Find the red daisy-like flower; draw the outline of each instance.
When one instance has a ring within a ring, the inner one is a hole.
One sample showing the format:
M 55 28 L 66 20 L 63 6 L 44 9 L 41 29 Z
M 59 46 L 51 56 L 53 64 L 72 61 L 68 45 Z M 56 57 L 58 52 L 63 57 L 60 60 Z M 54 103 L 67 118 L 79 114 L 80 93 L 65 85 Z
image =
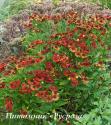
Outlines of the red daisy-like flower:
M 19 80 L 15 81 L 14 81 L 10 83 L 10 88 L 13 89 L 17 89 L 20 85 L 21 81 Z
M 36 40 L 32 42 L 31 45 L 38 45 L 43 43 L 43 41 L 41 40 Z
M 0 84 L 0 89 L 1 89 L 5 88 L 5 84 L 6 83 L 2 82 Z
M 46 90 L 42 90 L 44 91 L 40 91 L 36 94 L 34 95 L 36 96 L 43 99 L 46 97 L 47 97 L 48 93 L 48 91 Z
M 91 44 L 91 45 L 93 48 L 97 48 L 97 45 L 95 41 L 94 40 Z
M 71 85 L 73 86 L 77 86 L 79 83 L 77 79 L 75 78 L 74 77 L 71 81 Z
M 60 58 L 61 59 L 59 54 L 56 54 L 56 52 L 53 56 L 53 61 L 57 63 L 60 62 Z
M 58 92 L 58 88 L 55 86 L 50 86 L 49 89 L 50 90 L 54 93 L 56 94 Z
M 84 66 L 88 67 L 92 65 L 91 64 L 89 60 L 90 59 L 85 59 L 84 61 L 80 63 L 80 66 Z
M 32 91 L 29 86 L 30 85 L 25 84 L 27 83 L 22 83 L 21 88 L 19 92 L 22 94 L 28 94 L 32 92 Z
M 45 67 L 46 65 L 46 70 L 51 70 L 53 68 L 53 64 L 50 62 L 46 62 Z
M 12 112 L 13 108 L 13 102 L 11 98 L 6 98 L 5 103 L 6 110 L 9 112 Z

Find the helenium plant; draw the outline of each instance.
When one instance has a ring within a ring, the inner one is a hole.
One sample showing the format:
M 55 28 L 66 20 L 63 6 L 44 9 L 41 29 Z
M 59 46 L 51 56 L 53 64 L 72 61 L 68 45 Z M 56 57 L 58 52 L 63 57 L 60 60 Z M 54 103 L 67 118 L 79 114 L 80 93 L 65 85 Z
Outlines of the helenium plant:
M 93 103 L 93 102 L 104 96 L 109 90 L 110 77 L 105 63 L 110 36 L 111 31 L 110 20 L 111 22 L 111 17 L 109 16 L 104 17 L 100 15 L 93 16 L 87 19 L 80 19 L 78 12 L 70 11 L 64 14 L 48 15 L 41 15 L 33 13 L 29 16 L 29 22 L 24 22 L 23 26 L 29 31 L 22 42 L 22 46 L 24 51 L 18 57 L 15 55 L 10 56 L 5 63 L 0 63 L 0 86 L 1 90 L 0 105 L 8 112 L 23 114 L 45 114 L 49 113 L 50 114 L 54 112 L 70 114 L 74 113 L 79 115 L 87 113 L 96 106 Z M 56 122 L 62 122 L 66 123 L 68 122 L 60 119 Z

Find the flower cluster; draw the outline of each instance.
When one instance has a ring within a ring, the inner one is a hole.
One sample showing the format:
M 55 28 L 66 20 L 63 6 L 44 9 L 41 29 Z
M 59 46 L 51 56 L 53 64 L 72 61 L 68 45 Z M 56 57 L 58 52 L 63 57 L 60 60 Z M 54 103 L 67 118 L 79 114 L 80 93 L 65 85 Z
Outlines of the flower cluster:
M 64 55 L 60 55 L 55 53 L 53 56 L 53 61 L 59 64 L 64 68 L 66 68 L 71 67 L 71 63 L 69 62 L 71 62 L 68 56 Z
M 107 26 L 111 26 L 111 17 L 102 17 L 101 15 L 91 16 L 88 20 L 80 18 L 77 12 L 71 11 L 64 14 L 53 15 L 46 15 L 42 16 L 34 13 L 29 17 L 29 21 L 24 23 L 24 27 L 29 28 L 31 33 L 28 34 L 36 40 L 30 40 L 22 45 L 26 47 L 23 54 L 18 57 L 16 56 L 12 56 L 7 59 L 6 63 L 0 63 L 0 74 L 1 72 L 0 87 L 1 91 L 2 91 L 8 88 L 8 92 L 12 94 L 5 98 L 5 106 L 8 112 L 12 112 L 14 103 L 13 98 L 13 93 L 20 94 L 20 97 L 34 97 L 33 101 L 36 105 L 36 99 L 41 99 L 46 102 L 51 103 L 57 101 L 61 98 L 62 94 L 67 93 L 66 89 L 70 86 L 74 89 L 80 85 L 87 85 L 93 77 L 92 77 L 91 73 L 105 69 L 103 57 L 104 57 L 104 52 L 107 48 L 104 40 L 107 35 Z M 21 106 L 20 114 L 28 113 L 26 108 L 26 110 Z M 45 27 L 49 30 L 49 32 L 45 31 Z M 46 25 L 42 28 L 43 24 L 48 24 Z M 43 48 L 39 47 L 43 45 Z M 25 102 L 24 105 L 28 105 Z M 66 83 L 62 82 L 66 81 Z M 23 70 L 23 75 L 22 73 Z
M 64 71 L 64 75 L 70 79 L 68 80 L 72 80 L 71 81 L 72 86 L 76 86 L 80 83 L 78 81 L 78 77 L 77 73 L 73 72 L 70 72 L 69 70 L 65 70 L 67 71 Z
M 36 93 L 36 96 L 43 99 L 47 102 L 51 102 L 55 101 L 59 99 L 59 95 L 58 90 L 56 86 L 50 86 L 49 89 L 45 90 L 42 90 Z
M 28 57 L 26 58 L 25 58 L 18 60 L 17 64 L 16 65 L 17 68 L 22 68 L 23 67 L 30 66 L 30 65 L 39 63 L 44 59 L 40 58 Z

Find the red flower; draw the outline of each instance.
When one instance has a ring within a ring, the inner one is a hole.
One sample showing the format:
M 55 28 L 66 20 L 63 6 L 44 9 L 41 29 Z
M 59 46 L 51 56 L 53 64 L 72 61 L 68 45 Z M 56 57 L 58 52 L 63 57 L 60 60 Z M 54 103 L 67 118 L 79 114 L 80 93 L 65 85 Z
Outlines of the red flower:
M 91 44 L 91 45 L 93 48 L 97 48 L 97 45 L 95 41 L 94 40 Z
M 10 88 L 13 89 L 17 89 L 20 85 L 21 81 L 20 83 L 20 80 L 16 80 L 18 81 L 14 81 L 10 83 Z
M 34 61 L 35 65 L 36 63 L 40 63 L 43 59 L 41 58 L 38 58 L 34 59 Z
M 76 57 L 80 57 L 81 56 L 81 52 L 80 51 L 76 51 L 75 54 Z
M 67 68 L 71 67 L 71 64 L 67 62 L 65 63 L 61 63 L 61 65 L 63 68 Z
M 56 94 L 58 92 L 58 88 L 55 86 L 50 86 L 49 89 L 50 90 L 54 93 Z
M 56 44 L 57 45 L 61 45 L 65 47 L 69 46 L 68 45 L 68 41 L 70 41 L 66 38 L 62 38 L 62 39 L 57 41 Z
M 34 95 L 42 99 L 47 102 L 51 102 L 55 101 L 59 99 L 59 94 L 57 92 L 57 88 L 54 86 L 52 86 L 48 89 L 52 91 L 52 95 L 51 93 L 50 95 L 48 90 L 39 91 L 37 94 Z
M 80 66 L 84 66 L 89 67 L 91 64 L 89 60 L 87 59 L 85 59 L 81 64 L 80 62 Z
M 43 43 L 43 41 L 41 40 L 36 40 L 32 42 L 31 45 L 38 45 Z
M 53 57 L 53 61 L 57 63 L 60 62 L 60 58 L 61 59 L 59 54 L 54 54 Z
M 71 67 L 71 65 L 69 57 L 64 54 L 60 55 L 58 54 L 54 54 L 53 57 L 53 61 L 60 64 L 63 68 L 67 68 Z
M 79 39 L 82 39 L 86 37 L 87 36 L 83 33 L 81 33 L 79 37 Z
M 78 77 L 77 73 L 73 72 L 71 72 L 70 75 L 71 78 L 78 78 Z
M 70 45 L 69 48 L 70 51 L 74 53 L 77 52 L 77 47 L 76 49 L 75 45 Z
M 91 33 L 90 36 L 94 41 L 95 39 L 96 41 L 97 37 L 95 34 Z
M 64 73 L 65 76 L 68 76 L 72 73 L 68 70 L 65 70 Z
M 5 68 L 6 64 L 2 63 L 0 63 L 0 72 L 2 72 Z
M 53 64 L 50 62 L 46 62 L 45 67 L 46 65 L 46 70 L 51 70 L 53 68 Z
M 77 79 L 75 78 L 74 77 L 71 81 L 72 86 L 77 86 L 79 83 Z
M 23 94 L 28 94 L 32 92 L 29 86 L 30 85 L 28 85 L 24 83 L 22 83 L 22 88 L 21 86 L 20 93 Z
M 45 54 L 49 52 L 50 50 L 47 46 L 45 49 L 41 51 L 41 54 Z
M 32 83 L 34 84 L 31 84 L 38 88 L 42 86 L 40 84 L 41 80 L 38 78 L 33 78 L 33 82 Z
M 39 62 L 43 61 L 44 57 L 37 58 L 29 57 L 23 60 L 18 62 L 18 67 L 24 67 L 38 63 L 41 63 Z
M 37 78 L 44 81 L 49 83 L 53 83 L 54 81 L 51 77 L 46 71 L 38 70 L 33 72 L 35 73 L 34 74 L 36 77 Z
M 86 49 L 87 45 L 86 46 L 86 42 L 81 42 L 81 44 L 80 42 L 78 46 L 82 49 Z
M 54 80 L 49 76 L 48 76 L 44 78 L 44 81 L 48 83 L 54 83 Z
M 5 103 L 6 110 L 9 112 L 12 112 L 13 108 L 13 102 L 11 98 L 6 98 Z
M 34 63 L 34 58 L 33 57 L 29 57 L 26 59 L 27 63 L 26 65 L 30 65 Z
M 3 82 L 1 83 L 0 84 L 0 89 L 5 88 L 5 83 Z
M 38 81 L 36 81 L 35 77 L 33 80 L 28 80 L 27 82 L 29 86 L 29 88 L 33 91 L 34 91 L 41 87 L 40 82 L 41 81 L 36 80 Z
M 28 63 L 26 60 L 22 60 L 18 65 L 18 67 L 23 67 L 27 66 L 27 62 Z
M 47 97 L 48 93 L 48 91 L 44 90 L 45 91 L 40 91 L 34 96 L 38 96 L 40 98 L 45 99 L 43 98 Z

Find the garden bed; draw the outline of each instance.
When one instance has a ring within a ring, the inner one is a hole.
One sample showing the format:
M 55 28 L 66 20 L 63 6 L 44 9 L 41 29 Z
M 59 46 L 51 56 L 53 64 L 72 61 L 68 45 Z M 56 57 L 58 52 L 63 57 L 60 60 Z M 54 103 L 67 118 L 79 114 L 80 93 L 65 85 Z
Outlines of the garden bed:
M 52 3 L 46 4 L 35 4 L 30 6 L 26 9 L 22 10 L 19 14 L 13 16 L 8 20 L 1 24 L 2 28 L 1 36 L 1 53 L 9 51 L 1 56 L 0 69 L 0 103 L 1 111 L 4 115 L 8 115 L 5 113 L 11 113 L 21 115 L 25 117 L 27 115 L 44 115 L 45 118 L 39 118 L 35 119 L 29 118 L 21 118 L 20 122 L 15 118 L 14 120 L 10 120 L 10 116 L 4 117 L 1 121 L 3 120 L 5 124 L 24 124 L 24 123 L 31 124 L 46 125 L 50 124 L 59 125 L 57 124 L 66 125 L 83 125 L 90 124 L 94 123 L 94 125 L 105 125 L 111 123 L 110 117 L 111 113 L 111 103 L 110 96 L 111 87 L 110 73 L 108 67 L 105 63 L 107 59 L 108 50 L 110 50 L 111 30 L 111 10 L 101 10 L 101 7 L 88 4 L 63 3 L 57 6 L 52 4 Z

